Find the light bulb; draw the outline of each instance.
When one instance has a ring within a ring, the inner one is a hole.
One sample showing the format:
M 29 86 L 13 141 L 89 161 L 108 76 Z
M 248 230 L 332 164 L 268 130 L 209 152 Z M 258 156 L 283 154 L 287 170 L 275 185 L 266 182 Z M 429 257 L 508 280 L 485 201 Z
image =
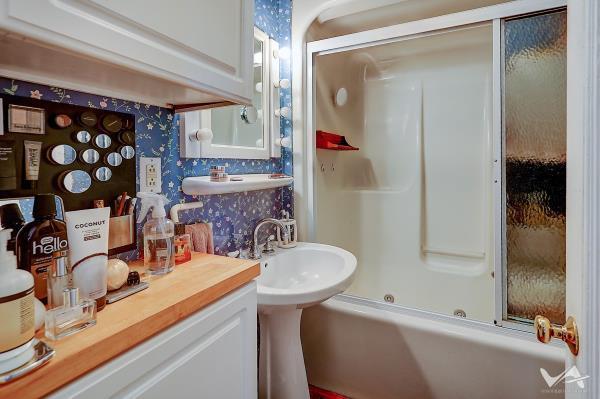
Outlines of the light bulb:
M 277 82 L 274 82 L 274 87 L 286 89 L 290 87 L 290 80 L 288 79 L 282 79 Z
M 276 109 L 275 112 L 275 116 L 280 117 L 289 118 L 291 115 L 291 109 L 288 107 L 283 107 L 279 109 Z
M 278 139 L 276 142 L 277 145 L 284 148 L 291 148 L 292 142 L 290 138 L 291 137 L 285 137 Z

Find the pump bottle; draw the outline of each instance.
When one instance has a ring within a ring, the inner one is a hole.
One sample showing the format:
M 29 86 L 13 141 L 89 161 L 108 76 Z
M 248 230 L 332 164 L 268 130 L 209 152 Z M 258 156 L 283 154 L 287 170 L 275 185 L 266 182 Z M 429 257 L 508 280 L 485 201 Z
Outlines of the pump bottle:
M 143 227 L 144 259 L 144 265 L 148 273 L 153 274 L 165 274 L 171 272 L 175 266 L 174 223 L 166 217 L 165 205 L 169 202 L 166 197 L 155 193 L 141 192 L 137 195 L 141 203 L 141 209 L 138 218 L 138 223 L 142 222 L 151 209 L 151 216 L 146 222 Z
M 34 337 L 34 278 L 29 272 L 17 269 L 17 262 L 13 252 L 7 250 L 7 244 L 11 234 L 11 229 L 0 230 L 0 318 L 1 322 L 0 337 L 0 374 L 13 369 L 29 361 L 33 356 L 32 341 Z

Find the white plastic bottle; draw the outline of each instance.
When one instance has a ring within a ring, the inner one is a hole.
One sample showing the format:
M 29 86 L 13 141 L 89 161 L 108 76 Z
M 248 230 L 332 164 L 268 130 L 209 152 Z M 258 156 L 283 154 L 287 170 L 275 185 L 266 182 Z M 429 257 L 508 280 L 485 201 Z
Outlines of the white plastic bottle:
M 141 201 L 141 209 L 138 218 L 138 224 L 143 220 L 150 209 L 152 209 L 151 218 L 143 225 L 144 259 L 144 265 L 148 273 L 153 274 L 165 274 L 171 272 L 175 265 L 175 250 L 174 239 L 175 227 L 173 222 L 166 217 L 165 205 L 169 202 L 164 196 L 153 193 L 139 192 L 138 197 Z
M 7 250 L 7 243 L 10 238 L 11 229 L 0 230 L 0 318 L 2 326 L 0 330 L 0 373 L 14 369 L 28 362 L 33 356 L 33 345 L 35 316 L 34 311 L 34 278 L 29 272 L 17 268 L 16 256 L 12 252 Z

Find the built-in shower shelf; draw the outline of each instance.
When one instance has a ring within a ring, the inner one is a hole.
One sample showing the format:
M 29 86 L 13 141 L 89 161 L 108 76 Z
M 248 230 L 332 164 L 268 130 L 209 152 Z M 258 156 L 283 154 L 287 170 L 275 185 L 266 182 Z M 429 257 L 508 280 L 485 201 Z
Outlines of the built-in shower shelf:
M 209 176 L 187 177 L 183 179 L 182 188 L 183 192 L 188 195 L 203 195 L 222 194 L 251 191 L 275 188 L 287 186 L 293 182 L 293 177 L 287 176 L 274 178 L 272 174 L 245 174 L 243 175 L 230 175 L 230 180 L 226 182 L 211 182 Z M 238 181 L 237 179 L 243 179 Z
M 337 151 L 357 151 L 360 149 L 353 146 L 348 143 L 345 137 L 334 133 L 324 132 L 326 131 L 317 130 L 316 135 L 316 148 L 321 149 Z

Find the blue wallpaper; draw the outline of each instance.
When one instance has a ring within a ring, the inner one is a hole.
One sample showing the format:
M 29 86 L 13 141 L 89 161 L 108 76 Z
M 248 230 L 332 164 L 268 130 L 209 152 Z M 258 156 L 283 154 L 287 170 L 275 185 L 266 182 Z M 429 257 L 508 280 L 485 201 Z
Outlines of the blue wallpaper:
M 162 157 L 162 191 L 172 204 L 194 201 L 204 201 L 204 207 L 179 215 L 183 222 L 208 221 L 213 223 L 215 252 L 222 254 L 235 250 L 242 246 L 249 246 L 252 230 L 257 220 L 267 216 L 279 217 L 283 208 L 291 212 L 293 207 L 293 191 L 291 187 L 223 195 L 203 196 L 186 196 L 181 190 L 181 181 L 188 176 L 208 175 L 210 165 L 226 165 L 228 173 L 271 173 L 282 172 L 292 175 L 292 151 L 284 148 L 281 157 L 267 160 L 201 159 L 179 159 L 179 118 L 170 109 L 107 97 L 0 77 L 0 91 L 6 94 L 29 97 L 134 114 L 136 121 L 136 158 L 139 166 L 139 157 Z M 280 48 L 289 47 L 291 30 L 291 0 L 255 0 L 255 24 L 280 43 Z M 291 120 L 282 118 L 281 137 L 292 136 Z M 291 89 L 283 89 L 281 97 L 281 106 L 291 107 Z M 290 60 L 281 60 L 281 78 L 290 78 Z M 138 257 L 137 250 L 119 255 L 126 260 Z

